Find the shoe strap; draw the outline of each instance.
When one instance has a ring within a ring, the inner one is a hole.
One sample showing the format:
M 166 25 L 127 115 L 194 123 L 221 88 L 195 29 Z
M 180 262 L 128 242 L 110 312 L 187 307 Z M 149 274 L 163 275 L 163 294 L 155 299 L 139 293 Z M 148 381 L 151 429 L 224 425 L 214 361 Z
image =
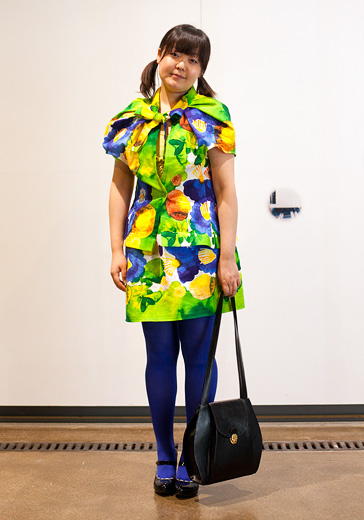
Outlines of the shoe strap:
M 175 467 L 177 466 L 177 462 L 175 461 L 156 461 L 156 464 L 159 465 L 170 465 Z

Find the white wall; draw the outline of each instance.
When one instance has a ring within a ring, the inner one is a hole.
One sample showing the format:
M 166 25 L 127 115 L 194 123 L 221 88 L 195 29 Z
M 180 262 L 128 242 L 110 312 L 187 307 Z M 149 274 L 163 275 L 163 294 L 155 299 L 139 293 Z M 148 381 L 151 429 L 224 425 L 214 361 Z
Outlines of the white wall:
M 182 17 L 180 2 L 138 0 L 136 8 L 128 1 L 64 0 L 60 2 L 2 0 L 0 41 L 2 52 L 0 237 L 2 247 L 0 349 L 0 405 L 147 405 L 144 383 L 145 348 L 140 323 L 125 323 L 124 295 L 114 286 L 109 272 L 111 259 L 107 204 L 114 160 L 101 147 L 107 121 L 137 96 L 141 69 L 153 59 L 164 32 L 180 22 L 202 26 L 212 41 L 212 57 L 206 76 L 221 100 L 229 106 L 237 134 L 236 181 L 240 205 L 238 235 L 246 302 L 239 319 L 249 393 L 254 404 L 353 404 L 363 402 L 363 282 L 362 194 L 363 190 L 364 82 L 364 3 L 358 0 L 282 0 L 226 1 L 186 0 Z M 224 317 L 218 355 L 220 378 L 217 398 L 228 398 L 238 394 L 230 315 Z M 295 221 L 277 221 L 268 211 L 269 195 L 276 188 L 294 188 L 303 200 L 303 211 Z M 184 404 L 183 365 L 180 359 L 177 405 Z

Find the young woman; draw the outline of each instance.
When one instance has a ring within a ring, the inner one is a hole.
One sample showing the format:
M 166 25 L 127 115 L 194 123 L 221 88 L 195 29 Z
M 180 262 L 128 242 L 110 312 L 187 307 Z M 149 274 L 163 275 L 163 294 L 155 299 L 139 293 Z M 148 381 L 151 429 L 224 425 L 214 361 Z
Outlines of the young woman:
M 147 348 L 146 387 L 158 451 L 157 472 L 154 479 L 154 491 L 162 496 L 174 494 L 181 498 L 197 496 L 198 484 L 190 480 L 183 462 L 183 452 L 178 463 L 173 434 L 175 402 L 177 388 L 176 365 L 181 346 L 186 371 L 185 382 L 186 416 L 188 424 L 200 402 L 211 336 L 219 294 L 224 293 L 223 313 L 231 310 L 230 297 L 235 296 L 236 308 L 244 308 L 244 299 L 238 252 L 236 246 L 237 218 L 237 200 L 234 181 L 235 135 L 227 107 L 215 99 L 213 91 L 204 78 L 210 54 L 210 41 L 204 32 L 190 25 L 178 25 L 167 32 L 160 44 L 156 59 L 147 65 L 142 74 L 140 90 L 144 97 L 135 99 L 107 124 L 103 146 L 106 152 L 116 157 L 109 201 L 110 230 L 112 254 L 111 275 L 116 286 L 126 293 L 126 321 L 142 323 Z M 215 361 L 209 399 L 214 401 L 217 379 L 217 367 Z M 161 85 L 156 91 L 155 80 L 158 68 Z M 136 177 L 137 181 L 133 205 L 129 208 Z

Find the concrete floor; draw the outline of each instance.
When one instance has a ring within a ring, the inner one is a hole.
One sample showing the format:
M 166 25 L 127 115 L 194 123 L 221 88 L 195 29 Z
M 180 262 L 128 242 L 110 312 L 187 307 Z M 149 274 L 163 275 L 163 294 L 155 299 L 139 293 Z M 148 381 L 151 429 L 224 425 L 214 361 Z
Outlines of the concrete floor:
M 364 520 L 364 451 L 348 452 L 263 452 L 258 474 L 209 486 L 201 486 L 199 496 L 182 502 L 174 497 L 158 497 L 153 490 L 153 480 L 156 468 L 156 452 L 0 452 L 0 520 L 125 520 L 183 519 L 299 520 Z M 49 442 L 117 442 L 156 441 L 150 424 L 39 424 L 3 423 L 0 427 L 0 441 Z M 260 423 L 264 441 L 320 440 L 364 440 L 364 422 L 342 423 Z M 182 442 L 184 424 L 175 424 L 175 442 Z

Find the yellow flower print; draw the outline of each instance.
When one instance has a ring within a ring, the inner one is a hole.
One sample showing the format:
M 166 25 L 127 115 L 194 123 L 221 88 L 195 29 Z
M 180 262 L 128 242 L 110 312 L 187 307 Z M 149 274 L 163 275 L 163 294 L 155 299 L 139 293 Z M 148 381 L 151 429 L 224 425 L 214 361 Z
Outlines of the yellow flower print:
M 200 209 L 202 217 L 206 220 L 210 220 L 209 206 L 207 202 L 201 204 Z
M 142 238 L 149 236 L 152 232 L 154 227 L 156 214 L 155 208 L 150 204 L 146 205 L 136 212 L 135 219 L 132 225 L 132 234 L 137 237 Z
M 127 305 L 130 299 L 132 290 L 130 286 L 128 285 L 127 284 L 126 291 L 126 303 Z
M 133 152 L 131 146 L 127 145 L 124 152 L 128 163 L 129 168 L 134 172 L 138 170 L 139 168 L 139 158 L 137 153 Z
M 177 298 L 181 298 L 185 295 L 187 291 L 185 287 L 181 286 L 177 287 L 176 287 L 174 291 L 173 296 Z
M 128 129 L 124 128 L 118 132 L 115 136 L 113 140 L 113 142 L 115 142 L 125 134 L 127 130 Z
M 217 126 L 218 134 L 216 141 L 219 146 L 224 152 L 229 153 L 233 151 L 235 147 L 235 133 L 233 128 L 230 122 L 226 122 L 226 126 Z
M 213 294 L 215 287 L 216 282 L 215 278 L 207 274 L 203 274 L 196 277 L 190 284 L 189 289 L 193 297 L 200 300 L 204 300 L 208 298 Z
M 163 276 L 161 282 L 162 290 L 164 291 L 168 289 L 170 284 L 169 283 L 166 278 L 167 277 Z
M 198 119 L 192 121 L 192 124 L 196 129 L 197 130 L 202 133 L 206 131 L 207 123 L 204 121 L 200 119 Z
M 205 249 L 200 249 L 198 253 L 198 257 L 200 262 L 205 265 L 210 263 L 216 258 L 216 254 L 210 249 L 206 249 L 204 248 Z
M 194 176 L 198 178 L 201 183 L 202 183 L 205 181 L 204 176 L 209 179 L 211 178 L 211 176 L 209 172 L 209 167 L 205 168 L 200 164 L 195 167 L 192 172 Z
M 197 140 L 195 135 L 193 132 L 191 127 L 189 127 L 189 129 L 190 131 L 186 133 L 186 147 L 192 149 L 194 149 L 195 148 L 197 144 Z
M 106 137 L 108 135 L 112 128 L 112 124 L 116 121 L 117 118 L 112 118 L 107 125 L 105 130 L 104 137 Z
M 204 169 L 204 172 L 203 172 L 205 176 L 209 179 L 211 179 L 211 175 L 210 168 L 208 167 Z
M 172 276 L 175 271 L 181 264 L 178 259 L 173 256 L 173 255 L 169 253 L 166 253 L 162 256 L 162 260 L 164 267 L 165 272 L 169 275 Z
M 140 246 L 140 238 L 136 236 L 132 233 L 130 233 L 126 239 L 124 245 L 127 247 L 136 248 L 137 250 Z
M 203 169 L 201 165 L 202 164 L 198 165 L 193 169 L 193 175 L 198 178 L 201 183 L 205 182 L 204 181 L 203 173 Z

